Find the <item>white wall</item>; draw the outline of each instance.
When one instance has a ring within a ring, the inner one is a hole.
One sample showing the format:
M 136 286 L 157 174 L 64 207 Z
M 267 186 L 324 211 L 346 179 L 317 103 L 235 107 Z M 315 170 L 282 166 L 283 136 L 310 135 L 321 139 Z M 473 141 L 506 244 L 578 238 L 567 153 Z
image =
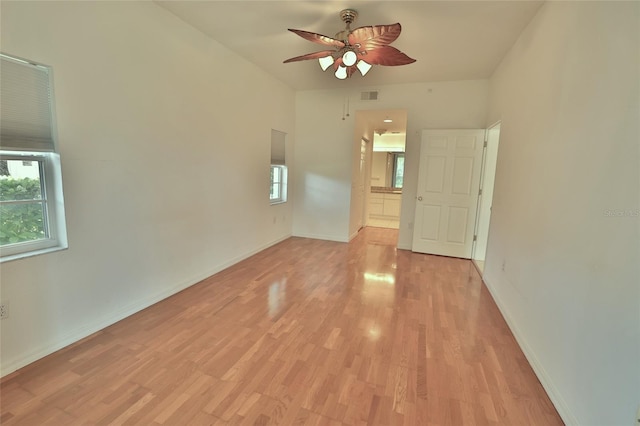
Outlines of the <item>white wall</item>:
M 406 134 L 385 133 L 381 135 L 374 133 L 374 140 L 373 138 L 374 150 L 376 152 L 384 151 L 391 152 L 404 152 L 405 146 Z
M 388 152 L 376 152 L 374 151 L 372 155 L 371 182 L 372 186 L 384 187 L 388 186 L 387 183 L 387 174 Z
M 7 160 L 7 168 L 10 176 L 1 176 L 0 179 L 4 178 L 17 179 L 30 178 L 40 180 L 40 173 L 38 165 L 38 162 L 34 161 L 27 162 L 26 166 L 23 161 L 19 160 Z
M 485 274 L 486 281 L 542 382 L 568 425 L 632 425 L 640 398 L 640 227 L 639 100 L 640 4 L 636 2 L 546 2 L 492 76 L 489 123 L 502 120 L 495 191 Z
M 151 2 L 1 2 L 2 52 L 49 64 L 53 67 L 69 241 L 69 250 L 1 264 L 1 298 L 10 302 L 10 318 L 1 321 L 1 344 L 2 374 L 9 372 L 155 302 L 291 234 L 292 203 L 269 206 L 269 168 L 271 127 L 289 133 L 287 158 L 293 158 L 295 107 L 294 91 Z
M 341 241 L 349 241 L 350 199 L 354 128 L 353 111 L 373 109 L 408 109 L 405 174 L 398 246 L 407 249 L 411 247 L 421 129 L 454 128 L 485 128 L 486 110 L 489 84 L 487 80 L 426 83 L 372 87 L 358 89 L 350 88 L 348 79 L 343 90 L 327 91 L 301 91 L 296 93 L 296 111 L 295 196 L 293 231 L 294 235 Z M 360 101 L 360 91 L 379 90 L 378 101 Z M 342 107 L 349 96 L 352 117 L 342 121 Z

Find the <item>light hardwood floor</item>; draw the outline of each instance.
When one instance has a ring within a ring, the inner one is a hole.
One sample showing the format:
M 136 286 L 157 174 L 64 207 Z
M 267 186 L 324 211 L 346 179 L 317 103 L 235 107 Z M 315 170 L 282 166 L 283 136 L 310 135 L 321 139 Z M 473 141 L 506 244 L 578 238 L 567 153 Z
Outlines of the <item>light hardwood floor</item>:
M 394 249 L 398 230 L 366 228 L 349 244 L 298 238 L 290 238 L 182 292 L 1 380 L 1 423 L 5 425 L 134 424 L 146 425 L 271 424 L 471 425 L 476 424 L 528 425 L 554 425 L 563 424 L 526 360 L 470 261 L 411 253 Z

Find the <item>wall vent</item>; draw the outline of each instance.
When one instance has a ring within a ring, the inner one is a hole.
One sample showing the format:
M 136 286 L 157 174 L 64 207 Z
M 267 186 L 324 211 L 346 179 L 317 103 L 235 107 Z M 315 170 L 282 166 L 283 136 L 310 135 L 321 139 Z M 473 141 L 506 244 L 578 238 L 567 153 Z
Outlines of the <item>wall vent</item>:
M 377 100 L 378 98 L 378 91 L 370 91 L 366 92 L 361 92 L 361 100 Z

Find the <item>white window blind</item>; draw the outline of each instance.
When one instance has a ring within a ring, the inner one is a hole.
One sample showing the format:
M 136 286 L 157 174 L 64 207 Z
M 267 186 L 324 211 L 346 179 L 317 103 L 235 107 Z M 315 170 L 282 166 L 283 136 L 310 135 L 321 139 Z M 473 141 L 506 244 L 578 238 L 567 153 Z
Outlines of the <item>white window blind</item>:
M 285 150 L 285 143 L 286 133 L 272 129 L 271 134 L 271 165 L 286 165 Z
M 55 151 L 52 127 L 51 96 L 49 69 L 44 66 L 36 65 L 0 55 L 0 148 L 4 150 L 27 151 Z

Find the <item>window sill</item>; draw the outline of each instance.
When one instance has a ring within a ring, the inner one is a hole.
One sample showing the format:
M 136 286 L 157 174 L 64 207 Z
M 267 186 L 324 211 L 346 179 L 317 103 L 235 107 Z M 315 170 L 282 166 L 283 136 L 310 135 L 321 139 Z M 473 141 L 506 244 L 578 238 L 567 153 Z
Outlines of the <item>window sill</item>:
M 0 257 L 0 263 L 4 263 L 7 262 L 26 258 L 40 255 L 68 249 L 67 245 L 62 246 L 57 246 L 36 250 L 4 256 Z
M 286 200 L 273 200 L 275 201 L 270 201 L 270 205 L 274 205 L 283 204 L 287 202 Z

